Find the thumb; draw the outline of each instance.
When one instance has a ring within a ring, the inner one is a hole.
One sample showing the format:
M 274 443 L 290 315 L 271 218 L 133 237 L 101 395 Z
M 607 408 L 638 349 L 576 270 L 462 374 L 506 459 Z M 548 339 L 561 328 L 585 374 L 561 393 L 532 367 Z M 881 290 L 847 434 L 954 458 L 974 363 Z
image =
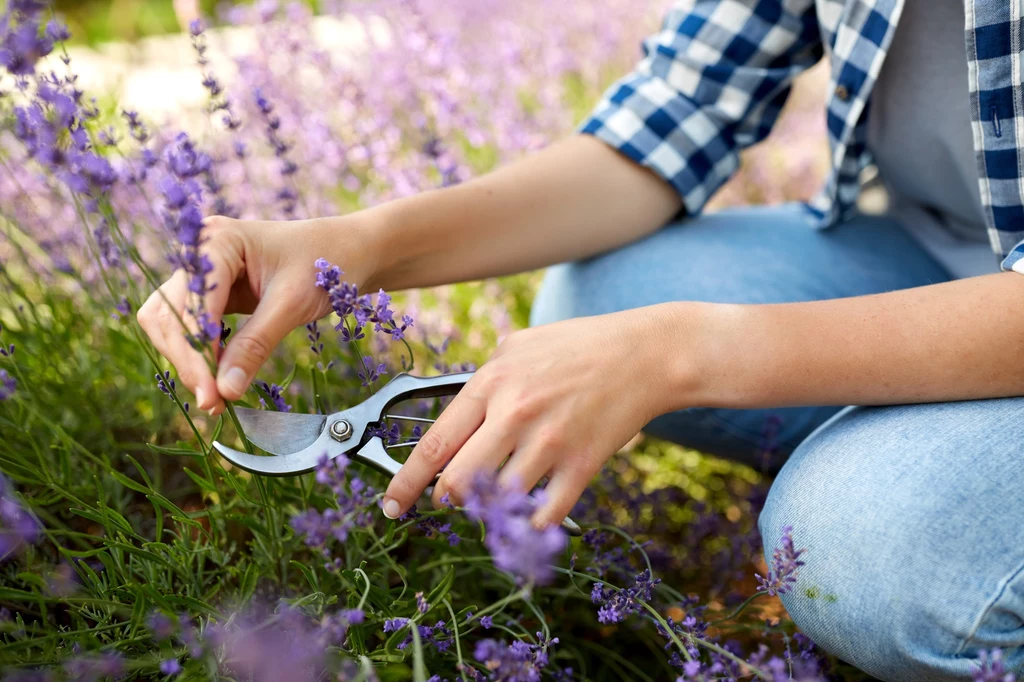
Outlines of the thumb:
M 227 400 L 237 400 L 247 391 L 256 374 L 275 348 L 298 324 L 293 321 L 291 305 L 281 297 L 275 297 L 269 291 L 257 306 L 252 316 L 229 342 L 220 359 L 217 380 L 217 390 Z

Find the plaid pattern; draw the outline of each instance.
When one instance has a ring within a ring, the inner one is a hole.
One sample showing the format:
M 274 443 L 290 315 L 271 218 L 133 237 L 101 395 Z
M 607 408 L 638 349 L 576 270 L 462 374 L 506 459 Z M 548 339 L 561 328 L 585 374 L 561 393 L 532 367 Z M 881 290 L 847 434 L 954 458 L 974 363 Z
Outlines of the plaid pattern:
M 855 211 L 861 170 L 872 161 L 867 146 L 866 106 L 901 14 L 904 0 L 679 0 L 667 14 L 661 31 L 644 42 L 644 57 L 633 72 L 612 86 L 579 131 L 594 135 L 665 178 L 681 196 L 688 213 L 696 215 L 712 195 L 739 168 L 738 152 L 766 137 L 779 115 L 793 78 L 828 54 L 832 72 L 826 114 L 833 169 L 820 193 L 805 205 L 816 226 L 826 227 Z M 964 0 L 972 129 L 979 171 L 979 187 L 993 251 L 1003 259 L 1002 268 L 1024 273 L 1024 91 L 1021 86 L 1022 24 L 1020 0 Z

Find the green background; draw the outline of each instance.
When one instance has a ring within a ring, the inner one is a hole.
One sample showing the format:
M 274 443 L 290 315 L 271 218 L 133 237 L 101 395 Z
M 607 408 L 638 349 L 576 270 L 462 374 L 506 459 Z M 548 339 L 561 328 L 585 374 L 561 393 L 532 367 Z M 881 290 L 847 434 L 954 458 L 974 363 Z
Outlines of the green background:
M 171 0 L 54 0 L 55 8 L 68 24 L 73 32 L 75 42 L 85 42 L 91 44 L 116 40 L 135 40 L 142 37 L 179 31 Z M 218 0 L 199 0 L 205 16 L 214 17 Z M 319 0 L 302 0 L 315 9 Z M 235 4 L 252 4 L 244 1 Z

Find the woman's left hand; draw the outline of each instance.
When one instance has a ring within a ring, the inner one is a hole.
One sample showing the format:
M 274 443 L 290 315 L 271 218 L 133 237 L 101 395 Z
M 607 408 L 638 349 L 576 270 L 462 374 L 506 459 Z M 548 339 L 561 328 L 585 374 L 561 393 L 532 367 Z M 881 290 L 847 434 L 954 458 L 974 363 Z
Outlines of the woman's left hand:
M 674 352 L 652 307 L 605 315 L 569 320 L 513 333 L 504 340 L 489 361 L 481 367 L 422 438 L 388 488 L 384 501 L 384 514 L 395 519 L 413 505 L 438 472 L 443 470 L 432 495 L 435 507 L 446 493 L 453 504 L 463 503 L 477 473 L 499 471 L 498 483 L 530 491 L 544 476 L 548 478 L 543 504 L 532 519 L 539 526 L 561 522 L 604 463 L 656 416 L 666 411 L 666 365 Z

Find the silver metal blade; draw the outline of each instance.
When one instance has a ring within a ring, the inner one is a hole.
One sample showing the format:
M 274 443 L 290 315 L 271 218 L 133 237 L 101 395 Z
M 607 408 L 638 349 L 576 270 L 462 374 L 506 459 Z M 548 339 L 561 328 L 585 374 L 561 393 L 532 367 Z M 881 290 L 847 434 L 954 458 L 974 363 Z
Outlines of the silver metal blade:
M 248 440 L 261 449 L 276 455 L 286 455 L 300 451 L 310 446 L 321 436 L 326 420 L 326 415 L 298 414 L 246 408 L 236 408 L 236 413 Z
M 233 464 L 247 471 L 254 473 L 273 476 L 291 476 L 305 473 L 314 469 L 323 453 L 319 455 L 315 454 L 312 449 L 298 454 L 275 456 L 265 456 L 253 455 L 233 449 L 216 441 L 212 445 L 223 457 Z

